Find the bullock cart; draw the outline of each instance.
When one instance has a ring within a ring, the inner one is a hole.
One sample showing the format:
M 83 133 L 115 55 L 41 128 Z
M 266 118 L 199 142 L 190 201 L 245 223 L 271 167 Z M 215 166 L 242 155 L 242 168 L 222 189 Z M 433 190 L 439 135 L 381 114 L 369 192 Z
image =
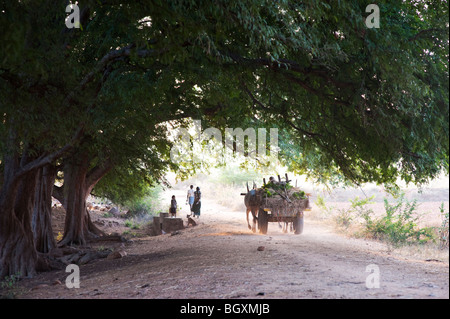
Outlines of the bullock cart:
M 251 211 L 260 233 L 267 234 L 269 223 L 278 223 L 279 227 L 285 232 L 291 231 L 295 234 L 302 234 L 304 225 L 304 211 L 310 211 L 309 200 L 310 194 L 305 192 L 299 188 L 292 186 L 286 173 L 286 180 L 282 181 L 279 175 L 277 182 L 272 176 L 267 184 L 265 179 L 262 188 L 256 188 L 255 183 L 253 190 L 240 194 L 246 196 L 247 215 Z

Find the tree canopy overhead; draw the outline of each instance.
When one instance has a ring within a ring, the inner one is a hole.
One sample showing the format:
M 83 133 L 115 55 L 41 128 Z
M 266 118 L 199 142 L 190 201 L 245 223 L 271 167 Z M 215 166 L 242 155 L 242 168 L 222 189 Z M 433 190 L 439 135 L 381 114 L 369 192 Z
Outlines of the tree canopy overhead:
M 101 3 L 93 1 L 80 2 L 82 29 L 57 28 L 61 23 L 45 23 L 49 26 L 37 34 L 31 29 L 42 20 L 65 16 L 60 7 L 55 6 L 39 16 L 31 14 L 46 2 L 8 4 L 2 19 L 13 17 L 10 12 L 28 12 L 18 22 L 9 24 L 10 32 L 5 32 L 5 42 L 10 43 L 2 61 L 3 80 L 8 80 L 8 92 L 35 86 L 19 97 L 30 96 L 34 103 L 19 102 L 27 107 L 27 112 L 20 113 L 24 118 L 20 125 L 30 125 L 26 130 L 39 132 L 39 126 L 45 126 L 44 116 L 59 126 L 77 125 L 81 109 L 96 114 L 114 109 L 113 105 L 104 108 L 95 106 L 99 101 L 137 99 L 138 94 L 148 113 L 158 121 L 164 122 L 163 112 L 154 112 L 155 104 L 165 108 L 166 120 L 188 116 L 201 119 L 218 127 L 247 125 L 283 128 L 286 141 L 280 155 L 295 170 L 312 174 L 328 171 L 339 173 L 356 182 L 375 181 L 393 181 L 397 177 L 420 184 L 448 167 L 448 6 L 445 1 L 387 1 L 379 3 L 381 25 L 380 29 L 369 29 L 365 24 L 367 3 L 360 1 L 342 1 L 332 2 L 311 0 L 306 2 L 288 1 L 216 1 L 213 6 L 207 1 L 146 1 L 135 4 L 116 1 Z M 50 109 L 46 96 L 65 105 Z M 43 97 L 36 102 L 37 87 L 45 88 Z M 4 103 L 7 113 L 11 113 L 10 103 Z M 19 82 L 28 74 L 28 83 Z M 19 41 L 28 35 L 29 43 Z M 54 138 L 66 137 L 58 132 Z M 6 93 L 5 102 L 13 95 Z M 152 91 L 152 96 L 141 94 Z M 35 106 L 40 100 L 44 106 Z
M 370 182 L 389 183 L 401 178 L 408 182 L 423 183 L 448 169 L 448 5 L 446 0 L 432 3 L 421 1 L 387 1 L 379 3 L 381 24 L 380 29 L 369 29 L 365 24 L 365 2 L 357 1 L 320 2 L 271 1 L 243 3 L 235 1 L 208 6 L 203 2 L 178 1 L 170 6 L 184 31 L 189 30 L 190 20 L 203 21 L 186 43 L 185 50 L 192 53 L 196 60 L 194 67 L 200 67 L 196 84 L 202 91 L 201 99 L 213 106 L 203 110 L 201 117 L 220 128 L 225 124 L 279 127 L 282 131 L 280 158 L 295 171 L 308 174 L 325 181 L 338 175 L 356 183 Z M 208 77 L 203 78 L 205 69 Z M 209 73 L 212 67 L 215 74 Z
M 33 226 L 31 221 L 48 219 L 48 188 L 59 175 L 64 182 L 63 189 L 56 188 L 55 195 L 62 196 L 67 210 L 64 244 L 83 243 L 91 230 L 84 199 L 107 173 L 156 180 L 168 169 L 179 169 L 169 159 L 172 142 L 166 137 L 171 126 L 185 125 L 186 119 L 201 119 L 205 127 L 280 128 L 280 159 L 294 171 L 326 181 L 338 176 L 356 183 L 370 182 L 389 183 L 400 177 L 409 182 L 422 183 L 448 169 L 449 140 L 448 67 L 448 1 L 382 1 L 377 3 L 380 10 L 380 28 L 368 28 L 365 23 L 367 2 L 363 1 L 268 1 L 207 0 L 139 1 L 79 1 L 81 29 L 69 29 L 64 25 L 66 3 L 43 0 L 39 1 L 0 1 L 0 113 L 2 117 L 0 128 L 0 187 L 0 276 L 20 271 L 24 275 L 33 274 L 39 256 L 35 251 L 50 248 L 35 247 L 35 240 L 26 235 Z M 14 249 L 22 250 L 24 258 L 12 258 Z M 105 180 L 112 184 L 115 179 L 110 177 Z M 43 233 L 51 233 L 45 225 Z M 44 184 L 44 176 L 51 177 Z

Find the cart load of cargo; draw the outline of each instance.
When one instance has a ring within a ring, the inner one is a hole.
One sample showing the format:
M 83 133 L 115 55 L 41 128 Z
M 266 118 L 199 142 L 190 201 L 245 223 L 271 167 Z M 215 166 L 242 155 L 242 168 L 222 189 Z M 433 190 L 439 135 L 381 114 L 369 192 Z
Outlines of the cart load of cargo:
M 269 222 L 276 222 L 287 232 L 289 229 L 296 234 L 300 234 L 303 232 L 304 218 L 304 211 L 310 210 L 309 201 L 310 194 L 306 192 L 298 187 L 294 187 L 286 174 L 286 179 L 283 181 L 279 175 L 277 179 L 271 177 L 268 182 L 264 179 L 262 188 L 256 188 L 254 183 L 253 191 L 248 189 L 247 193 L 243 193 L 246 197 L 245 202 L 248 210 L 252 209 L 257 211 L 256 219 L 260 233 L 265 234 L 267 233 Z

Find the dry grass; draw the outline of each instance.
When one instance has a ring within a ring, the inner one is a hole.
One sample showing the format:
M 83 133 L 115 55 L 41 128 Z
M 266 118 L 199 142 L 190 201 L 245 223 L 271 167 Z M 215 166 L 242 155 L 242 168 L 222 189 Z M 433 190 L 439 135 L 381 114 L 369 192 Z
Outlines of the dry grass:
M 439 241 L 439 228 L 441 227 L 443 219 L 440 209 L 442 202 L 431 201 L 429 202 L 419 202 L 416 213 L 418 218 L 417 222 L 417 226 L 421 228 L 430 227 L 434 229 L 436 241 L 417 245 L 403 245 L 395 248 L 396 254 L 405 257 L 428 261 L 437 261 L 449 263 L 449 246 L 442 248 Z M 336 232 L 348 237 L 359 238 L 370 240 L 375 240 L 367 234 L 364 224 L 364 220 L 360 216 L 350 215 L 346 216 L 343 212 L 347 211 L 351 205 L 350 202 L 328 202 L 325 207 L 319 207 L 313 203 L 313 209 L 307 214 L 307 218 L 320 221 L 334 228 Z M 385 208 L 383 203 L 377 202 L 375 203 L 366 205 L 366 209 L 372 210 L 374 218 L 383 216 L 385 213 Z M 444 210 L 448 212 L 449 206 L 449 201 L 444 202 Z M 390 245 L 386 247 L 390 251 L 395 249 Z

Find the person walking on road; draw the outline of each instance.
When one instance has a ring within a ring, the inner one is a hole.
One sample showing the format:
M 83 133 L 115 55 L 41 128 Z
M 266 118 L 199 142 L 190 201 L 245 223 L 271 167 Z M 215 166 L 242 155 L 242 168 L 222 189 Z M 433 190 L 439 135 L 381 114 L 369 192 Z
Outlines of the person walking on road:
M 201 188 L 197 187 L 195 192 L 194 193 L 194 202 L 192 206 L 192 210 L 194 214 L 194 217 L 200 218 L 201 200 L 201 194 L 200 189 Z
M 194 197 L 195 197 L 194 193 L 195 193 L 193 188 L 195 187 L 192 185 L 191 184 L 189 191 L 188 189 L 186 203 L 190 205 L 190 210 L 192 213 L 192 209 L 194 202 Z

